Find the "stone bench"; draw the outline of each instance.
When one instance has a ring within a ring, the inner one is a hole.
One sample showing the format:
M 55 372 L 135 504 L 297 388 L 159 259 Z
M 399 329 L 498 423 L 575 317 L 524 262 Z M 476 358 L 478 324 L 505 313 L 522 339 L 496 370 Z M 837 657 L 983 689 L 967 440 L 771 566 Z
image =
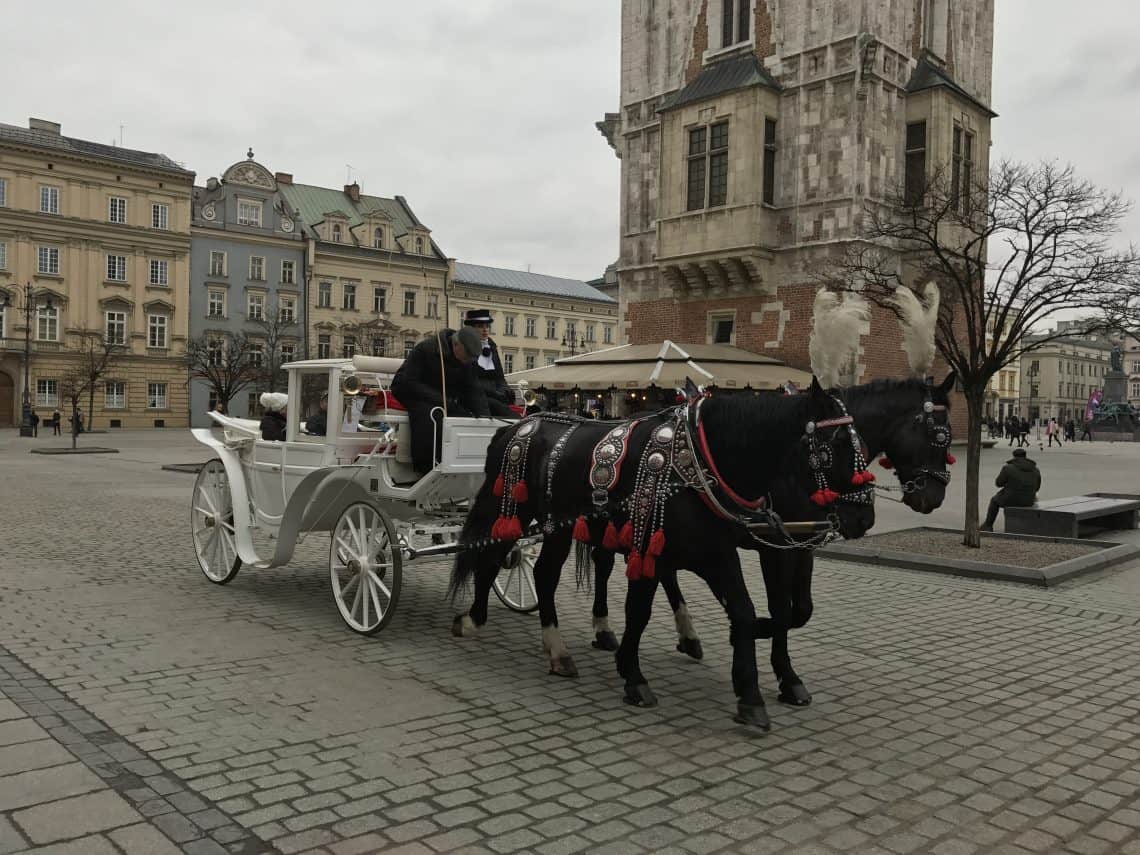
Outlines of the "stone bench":
M 1048 500 L 1026 508 L 1005 508 L 1005 532 L 1010 533 L 1072 538 L 1076 539 L 1096 531 L 1108 529 L 1136 529 L 1140 520 L 1140 495 L 1095 493 Z

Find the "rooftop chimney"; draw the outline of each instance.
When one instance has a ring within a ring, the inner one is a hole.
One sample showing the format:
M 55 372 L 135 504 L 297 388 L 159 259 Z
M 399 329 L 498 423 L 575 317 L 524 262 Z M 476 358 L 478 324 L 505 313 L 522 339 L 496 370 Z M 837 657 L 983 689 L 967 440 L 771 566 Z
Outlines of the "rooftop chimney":
M 360 202 L 360 188 L 358 182 L 354 182 L 344 186 L 344 193 L 355 202 Z
M 275 180 L 280 184 L 292 185 L 293 181 L 293 174 L 279 171 L 275 173 Z
M 59 123 L 32 117 L 34 118 L 29 118 L 29 122 L 28 126 L 30 130 L 34 130 L 46 132 L 59 136 L 61 132 L 61 126 Z

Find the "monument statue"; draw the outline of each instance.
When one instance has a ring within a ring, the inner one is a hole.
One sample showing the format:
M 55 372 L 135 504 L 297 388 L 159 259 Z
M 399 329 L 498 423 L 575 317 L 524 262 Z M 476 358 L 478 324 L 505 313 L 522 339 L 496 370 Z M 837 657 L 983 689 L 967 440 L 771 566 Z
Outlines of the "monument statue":
M 1110 354 L 1110 371 L 1117 373 L 1123 373 L 1123 351 L 1120 341 L 1115 341 Z

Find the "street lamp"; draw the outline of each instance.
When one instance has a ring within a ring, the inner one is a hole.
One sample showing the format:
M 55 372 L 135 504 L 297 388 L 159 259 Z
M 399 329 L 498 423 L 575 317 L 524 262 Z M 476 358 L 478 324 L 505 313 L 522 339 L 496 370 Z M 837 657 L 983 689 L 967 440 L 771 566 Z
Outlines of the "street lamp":
M 32 409 L 30 393 L 30 370 L 32 315 L 36 308 L 34 287 L 30 282 L 24 286 L 23 293 L 24 298 L 22 310 L 25 316 L 24 377 L 22 401 L 22 416 L 20 430 L 20 437 L 31 437 L 34 433 L 32 421 Z M 6 313 L 8 309 L 15 308 L 10 295 L 5 293 L 2 305 Z M 51 310 L 52 304 L 49 296 L 44 303 L 44 308 Z
M 579 349 L 583 352 L 587 350 L 584 336 L 580 336 L 576 342 L 575 336 L 572 334 L 568 336 L 564 335 L 561 343 L 562 349 L 569 349 L 571 356 L 574 356 Z

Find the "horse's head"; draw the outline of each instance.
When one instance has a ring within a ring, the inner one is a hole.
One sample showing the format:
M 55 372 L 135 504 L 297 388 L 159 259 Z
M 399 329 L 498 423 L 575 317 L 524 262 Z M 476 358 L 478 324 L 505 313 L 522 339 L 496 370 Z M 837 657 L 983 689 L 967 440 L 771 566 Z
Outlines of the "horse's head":
M 919 513 L 930 513 L 942 504 L 950 478 L 948 466 L 955 461 L 949 450 L 952 434 L 950 423 L 949 396 L 955 384 L 955 374 L 951 372 L 940 385 L 931 385 L 917 379 L 880 385 L 873 383 L 848 396 L 849 405 L 858 416 L 868 438 L 872 455 L 881 452 L 885 455 L 879 462 L 885 467 L 893 469 L 903 489 L 903 502 Z

